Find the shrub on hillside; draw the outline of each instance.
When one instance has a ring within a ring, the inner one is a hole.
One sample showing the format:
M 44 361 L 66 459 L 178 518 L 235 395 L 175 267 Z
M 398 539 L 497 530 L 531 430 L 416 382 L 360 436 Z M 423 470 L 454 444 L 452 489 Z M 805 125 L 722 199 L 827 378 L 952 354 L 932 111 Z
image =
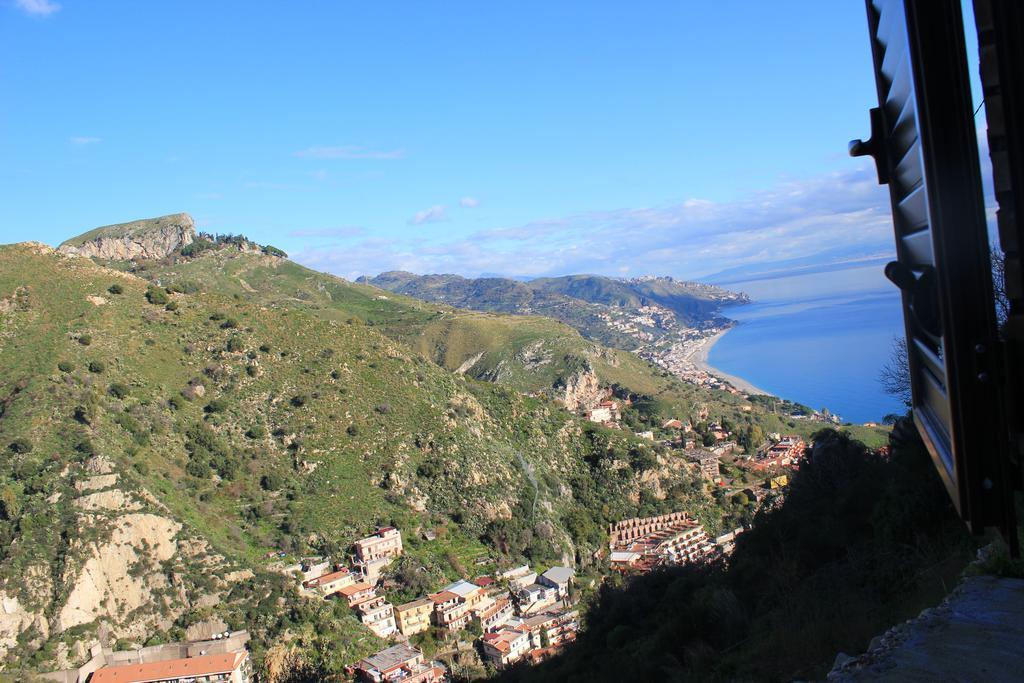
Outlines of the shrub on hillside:
M 242 351 L 244 348 L 244 343 L 242 339 L 239 335 L 232 335 L 228 340 L 226 346 L 226 350 L 233 353 Z
M 120 399 L 126 398 L 130 392 L 130 388 L 126 385 L 122 383 L 114 383 L 109 386 L 108 391 L 112 397 Z
M 185 446 L 190 454 L 190 461 L 186 469 L 188 473 L 199 478 L 204 478 L 209 476 L 211 468 L 217 472 L 222 478 L 232 479 L 238 471 L 240 464 L 239 458 L 231 450 L 209 426 L 202 422 L 197 422 L 186 431 L 186 441 Z
M 246 365 L 246 374 L 250 377 L 256 377 L 259 373 L 258 366 L 254 365 Z
M 261 488 L 267 491 L 275 491 L 280 490 L 283 484 L 283 479 L 279 473 L 271 472 L 261 477 L 260 484 Z
M 225 319 L 225 314 L 221 312 L 215 312 L 209 316 L 209 320 L 214 321 L 221 321 Z
M 149 303 L 156 305 L 166 305 L 169 300 L 167 293 L 163 290 L 154 286 L 150 286 L 145 293 L 145 297 Z
M 200 291 L 200 287 L 195 283 L 191 281 L 184 281 L 172 283 L 166 288 L 173 293 L 188 294 L 194 294 Z
M 74 364 L 68 361 L 61 361 L 56 365 L 61 372 L 68 373 L 72 372 L 74 369 Z
M 0 517 L 6 520 L 11 521 L 15 520 L 21 512 L 21 505 L 17 489 L 12 486 L 5 486 L 0 493 Z
M 107 291 L 113 295 L 119 295 L 123 293 L 123 287 L 119 284 L 115 283 L 110 286 Z
M 309 402 L 310 398 L 308 395 L 303 394 L 294 396 L 290 401 L 291 405 L 297 408 L 305 406 Z
M 176 301 L 169 301 L 165 306 L 165 310 L 172 312 L 178 310 L 179 306 Z
M 265 254 L 282 258 L 287 258 L 287 253 L 280 249 L 271 245 L 265 245 L 262 249 L 263 253 Z
M 221 328 L 224 329 L 234 329 L 238 328 L 239 324 L 238 320 L 233 318 L 228 318 L 222 323 Z
M 78 338 L 78 342 L 80 345 L 87 346 L 91 345 L 92 339 L 89 334 L 81 334 Z
M 9 450 L 15 453 L 21 454 L 30 453 L 33 449 L 33 445 L 27 439 L 21 438 L 17 438 L 9 444 Z
M 245 436 L 251 439 L 260 439 L 266 437 L 266 429 L 261 425 L 253 425 L 246 431 Z
M 90 372 L 98 374 L 105 372 L 106 367 L 104 362 L 96 360 L 89 362 L 88 368 Z
M 205 412 L 210 413 L 223 413 L 229 408 L 229 402 L 223 398 L 217 398 L 208 402 L 204 409 Z

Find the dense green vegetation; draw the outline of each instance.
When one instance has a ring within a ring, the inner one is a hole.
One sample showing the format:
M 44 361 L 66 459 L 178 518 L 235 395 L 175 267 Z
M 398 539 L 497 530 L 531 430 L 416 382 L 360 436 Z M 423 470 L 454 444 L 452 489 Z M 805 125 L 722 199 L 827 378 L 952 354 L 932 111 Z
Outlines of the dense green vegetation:
M 179 537 L 205 540 L 230 568 L 252 568 L 257 578 L 231 586 L 214 587 L 200 561 L 177 568 L 191 595 L 221 591 L 221 606 L 200 608 L 194 599 L 169 596 L 153 607 L 173 624 L 146 637 L 173 638 L 187 625 L 212 614 L 238 619 L 237 601 L 248 601 L 281 578 L 267 573 L 266 551 L 340 553 L 379 522 L 395 523 L 406 532 L 412 554 L 429 560 L 447 578 L 468 575 L 482 558 L 490 563 L 592 561 L 606 523 L 620 517 L 673 507 L 679 500 L 656 498 L 650 486 L 678 487 L 712 514 L 717 508 L 684 468 L 663 466 L 651 447 L 628 434 L 587 425 L 544 397 L 530 398 L 506 386 L 463 379 L 359 321 L 346 322 L 295 307 L 271 307 L 208 291 L 185 294 L 76 259 L 67 259 L 22 246 L 0 248 L 0 299 L 18 302 L 0 316 L 5 348 L 0 357 L 0 438 L 8 455 L 0 463 L 2 501 L 0 579 L 4 591 L 53 615 L 59 612 L 92 543 L 106 543 L 119 516 L 82 517 L 74 502 L 95 455 L 111 460 L 123 491 L 148 491 L 155 503 L 145 508 L 185 524 Z M 27 637 L 8 657 L 46 667 L 62 634 Z M 267 615 L 252 622 L 258 655 L 289 627 Z M 57 580 L 52 592 L 21 579 L 40 572 Z M 342 622 L 308 631 L 345 633 Z M 433 542 L 418 539 L 427 527 L 441 532 Z M 153 303 L 163 297 L 179 305 L 174 311 Z M 102 299 L 114 283 L 122 293 Z
M 458 311 L 316 273 L 234 237 L 206 240 L 214 245 L 157 262 L 96 264 L 25 245 L 0 247 L 0 591 L 52 626 L 27 626 L 5 656 L 8 663 L 42 669 L 74 659 L 67 648 L 93 638 L 99 618 L 65 630 L 58 623 L 84 565 L 98 548 L 112 548 L 126 510 L 86 512 L 82 500 L 102 462 L 109 462 L 117 482 L 103 484 L 102 497 L 123 492 L 143 514 L 182 524 L 174 543 L 191 551 L 157 561 L 150 546 L 135 540 L 139 576 L 172 577 L 179 591 L 162 590 L 145 609 L 122 615 L 111 602 L 113 635 L 139 643 L 180 638 L 184 628 L 215 615 L 251 629 L 258 662 L 276 645 L 286 648 L 291 665 L 317 672 L 333 672 L 379 645 L 344 609 L 307 604 L 292 593 L 294 581 L 278 574 L 268 551 L 283 552 L 287 561 L 308 553 L 343 555 L 353 540 L 383 522 L 403 529 L 409 554 L 435 582 L 466 577 L 512 563 L 575 564 L 583 574 L 600 575 L 606 524 L 627 517 L 681 509 L 697 514 L 712 533 L 743 520 L 749 503 L 710 494 L 675 452 L 624 431 L 592 426 L 557 403 L 571 380 L 586 372 L 630 402 L 623 419 L 631 428 L 656 430 L 669 417 L 728 424 L 741 434 L 791 431 L 807 435 L 815 427 L 725 393 L 711 393 L 686 385 L 628 353 L 602 348 L 552 319 Z M 398 565 L 396 598 L 421 594 L 427 584 Z M 884 430 L 865 430 L 864 435 L 880 441 Z
M 620 589 L 610 584 L 602 588 L 578 643 L 560 656 L 536 668 L 519 668 L 501 677 L 502 681 L 725 680 L 732 681 L 818 679 L 826 674 L 837 651 L 862 652 L 871 637 L 941 599 L 972 557 L 973 543 L 956 514 L 912 425 L 904 420 L 893 435 L 891 458 L 872 451 L 847 435 L 830 429 L 816 434 L 812 459 L 795 477 L 783 503 L 762 508 L 752 529 L 739 537 L 730 562 L 707 567 L 674 568 L 636 578 Z

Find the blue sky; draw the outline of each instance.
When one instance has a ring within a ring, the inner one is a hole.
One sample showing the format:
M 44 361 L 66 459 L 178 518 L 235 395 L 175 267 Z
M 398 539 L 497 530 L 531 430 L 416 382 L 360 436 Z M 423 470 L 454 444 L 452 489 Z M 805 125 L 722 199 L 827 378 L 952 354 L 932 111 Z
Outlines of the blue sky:
M 845 262 L 885 255 L 891 250 L 887 195 L 864 164 L 845 156 L 848 139 L 867 135 L 867 109 L 876 101 L 862 1 L 712 2 L 132 2 L 56 0 L 0 0 L 0 243 L 32 239 L 53 243 L 100 225 L 186 210 L 206 231 L 240 233 L 285 249 L 301 262 L 348 277 L 390 269 L 526 276 L 588 272 L 706 277 L 724 271 L 768 271 L 792 262 Z

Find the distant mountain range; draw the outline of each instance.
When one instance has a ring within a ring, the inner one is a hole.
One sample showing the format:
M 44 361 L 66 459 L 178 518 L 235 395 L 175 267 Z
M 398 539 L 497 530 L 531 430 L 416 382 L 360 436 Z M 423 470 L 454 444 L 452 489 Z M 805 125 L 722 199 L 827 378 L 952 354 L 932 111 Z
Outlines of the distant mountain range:
M 729 304 L 749 302 L 747 296 L 711 285 L 676 280 L 670 277 L 612 278 L 596 275 L 575 275 L 526 281 L 493 277 L 470 279 L 450 274 L 418 275 L 402 271 L 391 271 L 372 277 L 360 277 L 357 282 L 428 301 L 447 304 L 456 307 L 489 312 L 548 316 L 573 327 L 586 338 L 614 347 L 632 351 L 680 332 L 721 327 L 729 324 L 720 309 Z

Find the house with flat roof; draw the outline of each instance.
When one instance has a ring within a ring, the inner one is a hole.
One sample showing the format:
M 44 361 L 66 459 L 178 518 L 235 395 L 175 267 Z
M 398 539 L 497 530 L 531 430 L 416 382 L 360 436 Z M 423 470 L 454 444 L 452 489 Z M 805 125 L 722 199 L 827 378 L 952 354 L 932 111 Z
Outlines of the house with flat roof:
M 245 650 L 237 652 L 203 655 L 182 659 L 175 659 L 143 663 L 103 667 L 94 672 L 90 679 L 90 683 L 198 683 L 249 683 L 252 679 L 252 669 L 249 653 Z
M 434 609 L 434 603 L 428 596 L 399 605 L 394 608 L 397 627 L 403 635 L 410 636 L 425 631 L 429 628 L 431 619 Z
M 519 613 L 524 614 L 535 613 L 552 605 L 559 599 L 557 588 L 540 583 L 533 583 L 521 589 L 515 593 L 515 596 Z
M 434 621 L 437 626 L 453 631 L 457 631 L 465 627 L 473 617 L 473 609 L 487 596 L 482 588 L 472 583 L 461 579 L 443 588 L 439 593 L 427 596 L 434 602 Z
M 558 599 L 565 599 L 568 597 L 569 587 L 574 577 L 574 570 L 566 567 L 556 566 L 549 569 L 538 577 L 538 583 L 556 589 Z
M 573 610 L 564 612 L 545 612 L 520 619 L 512 623 L 512 628 L 530 633 L 531 648 L 537 648 L 556 647 L 568 642 L 575 640 L 578 629 L 578 612 Z
M 514 592 L 519 590 L 536 582 L 538 575 L 532 571 L 527 571 L 526 573 L 520 574 L 514 577 L 509 578 L 508 583 L 510 591 Z
M 719 480 L 720 476 L 720 456 L 711 450 L 687 450 L 685 456 L 689 461 L 695 463 L 702 479 L 713 481 Z
M 394 614 L 394 609 L 391 603 L 387 602 L 384 596 L 376 596 L 358 603 L 355 607 L 361 622 L 376 635 L 382 638 L 386 638 L 397 631 L 397 627 Z
M 397 558 L 402 554 L 403 548 L 400 530 L 393 527 L 380 527 L 375 534 L 359 540 L 354 543 L 355 557 L 357 564 L 365 563 L 382 558 Z
M 402 644 L 398 644 L 380 651 L 360 661 L 355 667 L 360 680 L 372 683 L 399 681 L 403 683 L 441 683 L 445 675 L 444 669 L 431 663 L 424 662 L 422 651 Z

